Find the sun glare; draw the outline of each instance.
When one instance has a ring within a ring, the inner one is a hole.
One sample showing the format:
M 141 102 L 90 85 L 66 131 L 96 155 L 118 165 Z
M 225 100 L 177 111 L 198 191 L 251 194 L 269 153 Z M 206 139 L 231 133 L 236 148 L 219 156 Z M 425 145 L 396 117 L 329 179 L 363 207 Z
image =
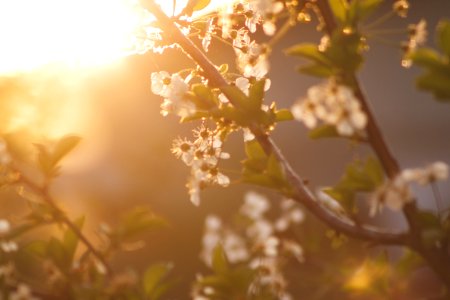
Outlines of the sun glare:
M 62 63 L 71 67 L 80 67 L 105 65 L 125 55 L 129 54 L 134 42 L 137 29 L 152 17 L 139 5 L 137 0 L 15 0 L 13 1 L 0 1 L 0 39 L 1 43 L 0 54 L 0 74 L 5 75 L 29 71 L 51 64 Z M 158 2 L 169 15 L 173 13 L 173 1 L 165 0 L 159 0 Z M 177 0 L 175 12 L 179 12 L 187 0 Z M 229 1 L 212 1 L 216 3 L 223 3 Z

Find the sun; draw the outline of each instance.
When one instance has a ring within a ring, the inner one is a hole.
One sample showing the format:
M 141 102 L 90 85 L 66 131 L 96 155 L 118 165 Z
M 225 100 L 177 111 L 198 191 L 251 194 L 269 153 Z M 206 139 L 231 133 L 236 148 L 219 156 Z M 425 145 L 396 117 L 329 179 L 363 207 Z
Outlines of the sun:
M 116 60 L 130 53 L 134 43 L 137 29 L 148 21 L 151 16 L 136 0 L 16 0 L 12 1 L 0 1 L 0 39 L 1 43 L 0 52 L 0 75 L 4 75 L 30 71 L 51 64 L 63 64 L 74 67 L 80 67 L 104 65 Z M 157 1 L 168 14 L 172 14 L 174 1 L 170 0 Z M 180 11 L 188 0 L 176 0 L 175 12 Z M 211 1 L 213 5 L 230 1 Z

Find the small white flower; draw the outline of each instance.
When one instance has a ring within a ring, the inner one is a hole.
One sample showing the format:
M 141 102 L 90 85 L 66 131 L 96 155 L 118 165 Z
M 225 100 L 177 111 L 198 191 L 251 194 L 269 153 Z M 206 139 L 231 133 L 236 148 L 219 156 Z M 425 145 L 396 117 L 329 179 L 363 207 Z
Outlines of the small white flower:
M 373 216 L 379 211 L 381 210 L 384 205 L 394 211 L 400 211 L 405 205 L 413 200 L 412 194 L 406 180 L 400 175 L 395 178 L 391 180 L 387 180 L 383 185 L 378 188 L 372 196 L 370 200 L 370 215 Z
M 9 300 L 37 300 L 38 298 L 33 296 L 30 288 L 25 284 L 21 283 L 17 288 L 17 290 L 11 293 L 9 297 Z
M 4 235 L 10 232 L 11 226 L 8 220 L 2 219 L 0 219 L 0 236 L 3 235 Z
M 309 128 L 314 128 L 318 125 L 319 121 L 335 126 L 338 133 L 343 136 L 351 136 L 364 129 L 367 123 L 367 117 L 363 111 L 359 102 L 350 88 L 342 85 L 337 85 L 332 79 L 326 83 L 314 86 L 308 89 L 307 94 L 307 98 L 301 101 L 297 101 L 293 106 L 291 110 L 295 119 L 301 121 Z
M 258 193 L 250 191 L 245 194 L 244 203 L 240 209 L 241 214 L 253 220 L 260 219 L 265 212 L 270 208 L 270 203 L 266 197 Z
M 224 237 L 223 246 L 228 259 L 231 263 L 235 263 L 244 261 L 248 259 L 250 255 L 243 238 L 236 234 L 229 231 Z
M 264 219 L 258 219 L 258 220 L 254 222 L 247 228 L 246 233 L 248 237 L 256 241 L 257 242 L 261 242 L 265 240 L 270 237 L 273 233 L 274 229 L 272 224 L 268 221 Z
M 282 246 L 284 251 L 285 251 L 294 257 L 300 262 L 303 262 L 304 260 L 303 253 L 303 248 L 296 242 L 292 240 L 283 240 L 283 242 Z
M 16 252 L 18 250 L 18 246 L 16 242 L 12 241 L 2 241 L 4 242 L 0 242 L 0 247 L 5 253 Z
M 206 231 L 215 231 L 213 232 L 219 231 L 222 227 L 222 222 L 220 218 L 215 215 L 208 215 L 205 220 L 205 227 Z
M 436 162 L 431 164 L 424 168 L 406 169 L 402 171 L 401 176 L 405 181 L 410 182 L 416 182 L 422 185 L 426 185 L 432 182 L 446 180 L 449 172 L 447 163 L 442 162 Z
M 267 256 L 272 257 L 276 257 L 278 254 L 278 247 L 280 243 L 279 239 L 273 236 L 270 236 L 269 238 L 265 240 L 263 244 L 264 254 Z

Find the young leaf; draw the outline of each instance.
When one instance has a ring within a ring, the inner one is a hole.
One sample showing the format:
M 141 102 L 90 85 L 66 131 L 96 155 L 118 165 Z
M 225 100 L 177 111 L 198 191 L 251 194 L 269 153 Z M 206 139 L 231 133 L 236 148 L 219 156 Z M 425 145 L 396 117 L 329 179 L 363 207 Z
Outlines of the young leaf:
M 219 242 L 214 249 L 212 259 L 212 267 L 215 272 L 219 274 L 223 274 L 227 272 L 229 269 L 228 262 L 223 247 L 222 247 Z
M 167 277 L 173 268 L 173 264 L 169 263 L 158 263 L 152 265 L 148 267 L 143 276 L 143 286 L 145 294 L 152 300 L 156 300 L 159 299 L 163 291 L 158 288 L 163 284 L 163 282 Z
M 65 136 L 59 140 L 55 146 L 53 153 L 52 152 L 53 165 L 55 165 L 70 152 L 78 145 L 81 140 L 81 138 L 77 136 Z
M 312 139 L 316 139 L 332 137 L 339 137 L 339 135 L 337 131 L 335 126 L 329 125 L 322 125 L 324 126 L 320 126 L 309 131 L 308 136 L 308 137 Z
M 249 99 L 250 109 L 253 111 L 257 111 L 261 110 L 261 106 L 263 101 L 264 95 L 264 90 L 266 79 L 261 79 L 263 80 L 258 80 L 252 84 L 251 85 L 249 89 Z
M 330 7 L 335 17 L 342 23 L 344 23 L 345 22 L 347 13 L 348 5 L 346 0 L 329 0 Z
M 320 64 L 311 64 L 306 66 L 302 66 L 298 68 L 298 72 L 308 75 L 309 75 L 321 78 L 328 78 L 334 75 L 334 71 L 332 67 Z
M 286 109 L 280 109 L 275 112 L 275 121 L 277 122 L 288 121 L 293 120 L 293 116 L 290 110 Z
M 450 20 L 443 20 L 441 21 L 440 21 L 437 28 L 438 38 L 438 43 L 440 47 L 448 58 L 450 58 Z
M 63 239 L 63 244 L 69 259 L 72 261 L 74 257 L 79 240 L 78 236 L 69 228 L 68 228 L 64 234 Z M 77 227 L 77 228 L 81 230 L 83 226 L 85 219 L 84 215 L 83 217 L 78 218 L 74 223 Z
M 216 105 L 216 101 L 214 93 L 212 92 L 210 88 L 202 84 L 195 84 L 191 86 L 193 92 L 197 97 L 192 100 L 197 100 L 195 102 L 195 103 L 198 108 L 202 108 L 208 110 L 212 108 Z
M 267 159 L 267 156 L 258 141 L 254 140 L 252 140 L 245 143 L 245 151 L 247 155 L 248 158 L 253 159 Z
M 383 1 L 384 0 L 355 0 L 357 1 L 352 1 L 350 6 L 349 13 L 349 20 L 348 20 L 350 24 L 355 25 L 359 22 L 364 20 L 372 14 L 379 6 Z
M 298 56 L 306 58 L 322 65 L 326 65 L 327 66 L 331 65 L 330 61 L 327 58 L 323 53 L 318 50 L 318 46 L 316 44 L 310 43 L 300 43 L 285 50 L 286 54 L 293 56 Z

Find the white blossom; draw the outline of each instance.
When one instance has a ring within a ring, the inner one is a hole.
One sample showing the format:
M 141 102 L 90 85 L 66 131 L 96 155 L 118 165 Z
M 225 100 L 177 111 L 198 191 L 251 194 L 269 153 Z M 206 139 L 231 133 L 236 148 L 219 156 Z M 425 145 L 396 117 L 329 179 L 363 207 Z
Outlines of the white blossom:
M 249 252 L 246 246 L 245 240 L 238 235 L 232 232 L 228 232 L 224 237 L 223 244 L 224 250 L 226 254 L 228 260 L 232 263 L 236 263 L 244 261 L 249 258 Z
M 270 208 L 270 204 L 267 198 L 260 194 L 253 191 L 250 191 L 245 194 L 244 203 L 240 209 L 240 213 L 253 220 L 260 219 L 266 211 Z
M 259 219 L 255 221 L 247 228 L 246 233 L 249 238 L 257 242 L 261 242 L 265 240 L 270 237 L 273 233 L 274 229 L 272 223 L 265 219 Z
M 320 121 L 326 124 L 335 126 L 338 133 L 343 136 L 351 136 L 364 129 L 367 123 L 367 117 L 363 111 L 359 102 L 350 88 L 346 86 L 336 84 L 332 79 L 326 83 L 320 84 L 309 88 L 307 92 L 307 98 L 301 101 L 297 101 L 293 106 L 291 110 L 295 119 L 304 123 L 309 128 L 315 128 Z
M 165 99 L 161 105 L 161 113 L 164 117 L 170 113 L 173 113 L 181 117 L 186 117 L 196 113 L 196 107 L 194 103 L 190 101 L 185 96 L 189 89 L 188 83 L 189 78 L 184 79 L 177 73 L 171 75 L 167 72 L 162 71 L 158 72 L 153 72 L 151 75 L 151 89 L 154 94 L 161 96 Z
M 263 242 L 264 255 L 267 256 L 272 257 L 276 257 L 278 254 L 278 248 L 280 244 L 280 240 L 277 237 L 271 236 Z
M 277 231 L 284 231 L 288 229 L 292 224 L 296 224 L 301 223 L 304 219 L 304 213 L 292 199 L 283 199 L 280 206 L 282 211 L 281 210 L 281 215 L 276 221 L 274 226 Z
M 375 191 L 370 200 L 370 215 L 373 216 L 385 206 L 389 208 L 394 211 L 400 211 L 404 206 L 406 204 L 413 201 L 412 194 L 407 181 L 400 175 L 391 180 L 388 180 Z
M 220 160 L 227 159 L 231 156 L 222 149 L 223 142 L 218 131 L 214 131 L 203 125 L 194 130 L 195 141 L 191 142 L 186 139 L 179 138 L 174 141 L 171 151 L 187 165 L 191 168 L 190 177 L 187 184 L 191 202 L 197 206 L 200 204 L 200 193 L 202 189 L 209 185 L 217 185 L 225 187 L 229 185 L 230 181 L 229 177 L 221 172 L 218 167 Z
M 4 235 L 10 232 L 11 226 L 8 220 L 2 219 L 0 219 L 0 236 L 3 235 Z
M 1 242 L 0 243 L 0 247 L 5 253 L 16 252 L 18 250 L 18 246 L 16 242 L 12 241 L 3 241 Z
M 439 161 L 433 163 L 429 165 L 424 168 L 406 169 L 402 171 L 401 175 L 404 180 L 408 182 L 416 182 L 422 185 L 426 185 L 432 182 L 447 180 L 449 172 L 449 168 L 447 164 L 443 162 Z
M 28 285 L 22 283 L 18 285 L 17 290 L 11 293 L 9 297 L 9 300 L 37 300 L 38 298 L 33 296 L 31 290 Z

